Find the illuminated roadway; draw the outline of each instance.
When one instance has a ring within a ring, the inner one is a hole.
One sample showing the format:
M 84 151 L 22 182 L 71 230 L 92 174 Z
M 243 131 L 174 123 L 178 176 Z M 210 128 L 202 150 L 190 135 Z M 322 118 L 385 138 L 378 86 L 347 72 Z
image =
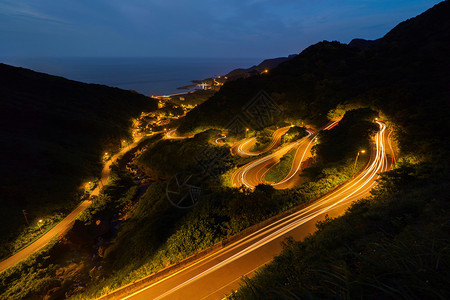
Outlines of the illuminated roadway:
M 312 146 L 317 134 L 310 129 L 307 129 L 307 136 L 297 141 L 289 143 L 271 154 L 253 161 L 241 167 L 234 172 L 232 176 L 231 181 L 234 186 L 239 187 L 243 185 L 248 188 L 254 189 L 259 184 L 269 184 L 278 189 L 285 189 L 294 187 L 300 183 L 302 179 L 299 175 L 301 172 L 307 159 L 312 156 L 311 151 Z M 277 164 L 284 155 L 294 149 L 296 149 L 291 168 L 288 174 L 281 180 L 275 183 L 265 181 L 265 176 L 269 170 Z M 339 123 L 335 121 L 329 124 L 321 130 L 329 130 Z
M 389 149 L 385 148 L 388 137 L 385 124 L 381 122 L 377 122 L 380 129 L 375 138 L 375 144 L 370 152 L 370 159 L 366 167 L 351 180 L 325 196 L 320 198 L 311 204 L 240 239 L 187 265 L 173 274 L 145 286 L 137 286 L 131 293 L 120 295 L 120 291 L 111 299 L 222 299 L 225 295 L 238 288 L 240 279 L 245 275 L 250 277 L 256 269 L 271 261 L 273 257 L 282 251 L 280 243 L 285 237 L 292 236 L 297 240 L 301 240 L 316 230 L 315 224 L 318 220 L 323 220 L 325 215 L 332 217 L 342 215 L 351 203 L 369 195 L 370 190 L 375 186 L 380 174 L 390 168 L 391 160 L 387 158 L 387 152 L 393 152 L 388 142 Z
M 242 185 L 252 189 L 258 184 L 267 183 L 264 179 L 265 175 L 272 167 L 278 163 L 283 156 L 291 150 L 297 147 L 296 153 L 294 158 L 293 165 L 290 172 L 283 180 L 278 183 L 272 183 L 273 186 L 280 189 L 292 187 L 297 183 L 299 176 L 295 176 L 300 170 L 301 163 L 306 157 L 308 152 L 309 152 L 315 137 L 315 134 L 310 130 L 307 131 L 307 136 L 297 141 L 289 143 L 276 151 L 266 156 L 253 161 L 241 167 L 234 172 L 231 179 L 234 186 L 239 187 Z

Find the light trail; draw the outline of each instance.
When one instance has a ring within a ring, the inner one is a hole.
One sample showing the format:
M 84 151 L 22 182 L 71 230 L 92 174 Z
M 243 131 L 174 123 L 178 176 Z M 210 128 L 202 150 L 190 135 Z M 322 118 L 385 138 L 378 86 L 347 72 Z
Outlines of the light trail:
M 297 165 L 297 167 L 293 173 L 292 170 L 294 167 L 294 163 L 293 165 L 290 172 L 288 174 L 284 179 L 279 182 L 272 184 L 272 186 L 277 186 L 285 183 L 295 176 L 299 170 L 306 154 L 309 149 L 311 148 L 311 144 L 313 143 L 315 136 L 312 136 L 309 143 L 306 148 L 302 155 L 302 157 Z M 295 157 L 294 156 L 294 161 L 295 161 Z M 296 154 L 295 156 L 297 156 L 297 152 Z M 297 148 L 300 149 L 300 148 L 301 147 Z
M 176 273 L 171 275 L 137 291 L 123 299 L 135 298 L 146 299 L 159 299 L 167 297 L 174 298 L 182 298 L 183 293 L 193 292 L 197 293 L 204 292 L 202 295 L 198 294 L 198 298 L 216 298 L 215 294 L 219 290 L 223 290 L 234 282 L 244 274 L 249 274 L 265 260 L 255 262 L 255 256 L 262 255 L 257 250 L 263 247 L 267 250 L 267 245 L 275 243 L 281 238 L 290 235 L 294 230 L 298 231 L 302 228 L 308 229 L 302 225 L 315 220 L 319 217 L 337 209 L 345 209 L 350 203 L 367 195 L 372 188 L 377 184 L 376 179 L 380 177 L 379 173 L 387 170 L 390 166 L 386 156 L 386 147 L 384 139 L 386 126 L 382 122 L 377 122 L 380 129 L 375 138 L 375 148 L 371 155 L 371 160 L 364 170 L 351 180 L 336 190 L 325 196 L 320 198 L 312 204 L 300 210 L 280 219 L 233 243 L 185 267 Z M 225 267 L 232 264 L 239 269 L 234 277 L 226 278 L 215 287 L 209 288 L 208 280 L 220 280 L 226 271 Z M 199 281 L 206 291 L 198 291 Z
M 235 186 L 239 186 L 243 185 L 248 188 L 254 189 L 257 184 L 269 184 L 279 189 L 290 188 L 296 182 L 290 182 L 294 177 L 299 174 L 303 162 L 311 148 L 317 133 L 310 129 L 307 129 L 307 136 L 300 140 L 289 144 L 272 154 L 254 161 L 243 166 L 234 172 L 232 176 L 232 182 Z M 291 168 L 287 175 L 281 181 L 274 183 L 269 183 L 264 180 L 265 174 L 274 166 L 279 162 L 279 159 L 294 147 L 298 147 L 297 148 Z M 334 121 L 321 130 L 328 130 L 336 126 L 339 122 Z M 301 148 L 307 137 L 310 140 L 306 147 Z M 261 177 L 259 177 L 259 173 L 266 168 L 267 168 Z M 255 175 L 253 177 L 253 171 L 257 168 L 259 168 Z M 247 141 L 239 145 L 242 147 L 250 141 Z M 300 158 L 299 150 L 303 149 L 303 151 Z M 254 183 L 250 183 L 248 178 L 251 178 Z M 274 164 L 268 168 L 266 167 L 272 163 Z M 274 163 L 270 161 L 274 159 Z
M 263 166 L 257 173 L 266 166 L 270 160 L 275 159 L 282 156 L 293 148 L 297 147 L 301 145 L 309 138 L 311 139 L 308 145 L 302 155 L 302 157 L 297 167 L 293 173 L 286 176 L 281 182 L 273 184 L 271 185 L 279 185 L 283 184 L 291 179 L 299 170 L 304 157 L 314 139 L 310 138 L 315 136 L 311 130 L 307 130 L 307 136 L 297 141 L 288 144 L 277 151 L 271 154 L 256 160 L 247 164 L 235 171 L 235 172 L 232 176 L 232 182 L 236 182 L 237 186 L 243 185 L 248 188 L 255 189 L 255 185 L 250 184 L 246 179 L 247 174 L 257 167 Z M 266 183 L 257 178 L 256 177 L 256 181 L 260 183 Z
M 237 148 L 236 154 L 242 157 L 248 157 L 257 156 L 261 154 L 271 150 L 277 146 L 280 142 L 283 135 L 289 130 L 290 126 L 286 126 L 275 130 L 272 136 L 272 140 L 268 146 L 264 149 L 260 151 L 253 152 L 249 152 L 249 151 L 245 149 L 250 147 L 245 147 L 248 145 L 254 143 L 256 143 L 256 138 L 254 137 L 247 139 L 248 140 L 245 139 L 235 145 L 234 147 L 238 147 Z

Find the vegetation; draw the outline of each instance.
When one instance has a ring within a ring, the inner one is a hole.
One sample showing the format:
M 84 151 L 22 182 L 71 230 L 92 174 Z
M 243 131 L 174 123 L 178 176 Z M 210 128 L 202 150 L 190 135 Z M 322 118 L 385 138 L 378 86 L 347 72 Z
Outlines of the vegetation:
M 33 295 L 37 295 L 44 296 L 47 290 L 61 286 L 61 282 L 54 278 L 56 269 L 54 265 L 48 263 L 51 255 L 56 253 L 51 251 L 57 242 L 54 240 L 42 249 L 16 265 L 1 273 L 0 274 L 0 295 L 2 299 L 24 299 Z
M 229 114 L 239 114 L 260 90 L 264 90 L 269 94 L 278 107 L 283 109 L 284 117 L 289 120 L 296 119 L 319 126 L 325 123 L 330 112 L 338 108 L 346 110 L 361 107 L 369 107 L 380 112 L 396 125 L 397 138 L 403 154 L 412 153 L 425 156 L 442 155 L 434 149 L 445 149 L 446 132 L 449 109 L 448 102 L 450 75 L 448 71 L 449 62 L 448 45 L 450 22 L 446 16 L 450 5 L 447 0 L 421 15 L 400 24 L 383 37 L 365 49 L 361 49 L 336 42 L 322 42 L 311 46 L 292 59 L 279 65 L 268 74 L 254 76 L 225 83 L 221 90 L 203 104 L 190 111 L 179 128 L 180 132 L 186 132 L 202 126 L 224 126 L 230 121 Z
M 110 246 L 106 250 L 100 280 L 90 285 L 86 292 L 77 297 L 96 297 L 162 269 L 238 233 L 244 229 L 296 206 L 307 204 L 336 186 L 351 178 L 353 174 L 353 161 L 326 167 L 310 181 L 290 190 L 276 190 L 270 186 L 260 185 L 252 192 L 248 190 L 224 187 L 219 179 L 221 173 L 205 176 L 200 173 L 194 173 L 193 181 L 202 185 L 201 200 L 191 209 L 180 209 L 171 205 L 166 195 L 167 181 L 158 181 L 153 183 L 142 197 Z M 211 148 L 222 149 L 207 142 L 218 133 L 212 129 L 190 139 L 174 141 L 170 140 L 156 141 L 154 145 L 148 148 L 139 161 L 142 167 L 146 166 L 155 173 L 160 172 L 166 176 L 184 171 L 196 170 L 195 161 L 187 159 L 187 164 L 173 164 L 170 160 L 178 160 L 179 155 L 188 157 L 193 154 L 186 152 L 196 139 L 194 153 Z M 232 170 L 237 161 L 220 159 L 215 162 L 225 170 Z M 157 153 L 163 153 L 168 156 L 167 161 L 159 161 L 167 158 L 159 157 Z M 226 157 L 230 157 L 228 148 L 224 146 Z M 364 160 L 360 160 L 358 168 L 365 164 Z M 352 123 L 354 119 L 349 119 L 348 123 Z
M 295 141 L 303 137 L 308 133 L 306 133 L 306 129 L 305 127 L 295 126 L 291 126 L 287 132 L 282 136 L 282 143 L 286 143 Z
M 296 151 L 296 149 L 292 149 L 281 158 L 280 161 L 267 172 L 264 179 L 268 182 L 275 183 L 280 181 L 288 175 L 292 167 Z
M 373 122 L 378 115 L 376 112 L 366 108 L 356 110 L 351 110 L 347 112 L 337 126 L 330 130 L 326 130 L 318 135 L 318 142 L 312 147 L 312 152 L 317 154 L 320 159 L 319 163 L 322 164 L 333 163 L 354 158 L 359 151 L 364 150 L 369 150 L 370 148 L 369 138 L 374 135 L 379 130 L 378 126 Z
M 244 280 L 240 289 L 229 299 L 289 299 L 308 298 L 312 299 L 335 298 L 352 298 L 377 299 L 384 298 L 423 299 L 427 298 L 444 299 L 450 297 L 449 282 L 450 252 L 448 248 L 449 212 L 448 199 L 449 188 L 446 170 L 440 166 L 435 166 L 425 163 L 415 164 L 401 163 L 398 168 L 385 174 L 372 196 L 354 204 L 343 217 L 326 220 L 317 224 L 318 232 L 302 242 L 286 240 L 282 254 L 258 272 L 254 278 Z
M 82 213 L 71 229 L 62 240 L 54 240 L 44 248 L 23 261 L 0 274 L 0 298 L 7 299 L 41 298 L 50 297 L 58 298 L 80 292 L 88 281 L 96 279 L 96 271 L 108 240 L 115 234 L 109 229 L 112 222 L 118 222 L 118 215 L 125 215 L 136 200 L 139 192 L 137 184 L 128 172 L 119 169 L 117 165 L 113 165 L 110 180 L 91 206 Z
M 55 215 L 46 216 L 39 220 L 35 223 L 30 224 L 30 226 L 24 228 L 22 232 L 21 232 L 16 240 L 10 244 L 11 249 L 10 252 L 13 253 L 17 252 L 36 240 L 52 228 L 59 222 L 64 218 L 64 215 L 60 213 L 53 214 Z
M 151 184 L 138 203 L 134 202 L 140 192 L 132 178 L 114 169 L 120 176 L 105 191 L 105 195 L 81 217 L 68 237 L 69 244 L 62 243 L 49 255 L 45 251 L 1 275 L 0 297 L 40 295 L 56 287 L 76 293 L 75 276 L 66 276 L 68 283 L 64 283 L 61 268 L 70 266 L 69 262 L 82 265 L 78 273 L 84 282 L 89 281 L 87 274 L 93 279 L 78 297 L 85 298 L 98 296 L 172 264 L 266 219 L 296 206 L 304 206 L 353 176 L 354 155 L 362 148 L 369 149 L 369 141 L 376 128 L 373 120 L 378 110 L 388 118 L 395 131 L 403 157 L 397 168 L 384 175 L 372 196 L 353 205 L 344 217 L 319 223 L 317 233 L 302 242 L 286 241 L 282 254 L 250 280 L 246 279 L 241 290 L 230 297 L 239 299 L 314 298 L 449 298 L 448 193 L 447 101 L 449 76 L 448 42 L 450 2 L 446 1 L 422 15 L 399 25 L 383 38 L 363 50 L 336 42 L 322 42 L 308 48 L 296 57 L 280 65 L 267 74 L 227 82 L 220 91 L 188 114 L 180 127 L 181 132 L 225 127 L 230 120 L 230 114 L 239 114 L 247 102 L 261 89 L 266 90 L 279 108 L 284 109 L 286 119 L 296 119 L 319 126 L 345 112 L 339 125 L 320 136 L 314 151 L 317 159 L 302 174 L 309 180 L 290 190 L 276 190 L 270 186 L 258 185 L 254 191 L 224 187 L 219 176 L 228 173 L 243 163 L 243 159 L 229 156 L 229 146 L 215 146 L 208 142 L 220 132 L 211 129 L 186 140 L 154 140 L 137 162 L 153 179 L 162 179 Z M 184 170 L 199 175 L 196 182 L 202 184 L 201 200 L 191 209 L 179 209 L 171 205 L 166 196 L 167 179 Z M 91 239 L 107 237 L 99 233 L 100 225 L 114 218 L 115 212 L 125 210 L 121 229 L 116 235 L 108 232 L 109 242 L 95 255 L 102 256 L 91 275 L 89 269 L 92 265 L 80 263 L 90 261 L 92 244 L 82 242 L 81 233 L 88 231 Z M 101 127 L 96 120 L 105 120 L 96 115 L 88 119 Z M 72 149 L 79 147 L 61 138 Z M 366 163 L 360 158 L 357 170 Z M 91 133 L 97 139 L 100 131 Z
M 220 131 L 211 129 L 197 134 L 192 138 L 188 139 L 176 140 L 165 139 L 153 144 L 147 150 L 139 159 L 137 163 L 147 174 L 156 179 L 159 178 L 167 179 L 179 172 L 184 171 L 188 171 L 192 173 L 200 173 L 205 172 L 219 175 L 233 166 L 233 159 L 229 154 L 229 146 L 224 146 L 218 147 L 208 142 L 213 138 L 217 136 Z
M 0 257 L 9 256 L 16 248 L 11 243 L 29 230 L 25 228 L 25 221 L 22 210 L 26 210 L 29 222 L 34 225 L 37 221 L 60 213 L 65 214 L 77 205 L 84 191 L 79 189 L 82 183 L 93 179 L 100 174 L 102 153 L 106 152 L 110 153 L 119 148 L 121 139 L 130 137 L 131 118 L 139 115 L 142 111 L 157 109 L 155 101 L 139 94 L 105 86 L 80 83 L 23 69 L 0 64 L 0 75 L 2 79 L 0 93 L 0 137 L 2 141 L 0 160 L 1 169 L 0 204 L 2 208 L 0 215 Z
M 257 272 L 254 278 L 244 280 L 240 289 L 228 298 L 235 299 L 296 299 L 300 298 L 321 299 L 325 298 L 404 299 L 445 299 L 450 297 L 449 268 L 450 261 L 448 228 L 449 210 L 448 195 L 450 191 L 448 181 L 449 164 L 448 151 L 443 130 L 448 127 L 448 107 L 445 103 L 449 90 L 441 83 L 449 80 L 449 74 L 443 70 L 450 65 L 445 41 L 448 37 L 450 22 L 445 15 L 450 13 L 450 1 L 444 1 L 416 18 L 401 23 L 383 38 L 352 57 L 356 60 L 361 58 L 361 68 L 354 68 L 362 80 L 355 79 L 353 87 L 349 86 L 349 90 L 361 90 L 329 113 L 329 117 L 336 117 L 336 111 L 357 107 L 368 101 L 388 116 L 396 130 L 395 138 L 398 142 L 403 157 L 394 169 L 384 174 L 372 196 L 355 203 L 343 217 L 325 220 L 317 225 L 318 232 L 301 242 L 287 240 L 281 255 L 275 258 L 273 262 Z M 329 163 L 341 160 L 366 145 L 354 144 L 357 148 L 337 149 L 337 154 L 327 150 L 330 136 L 325 134 L 315 149 L 320 158 L 317 163 Z M 349 61 L 343 57 L 338 63 L 348 65 Z M 371 131 L 368 122 L 365 130 Z
M 265 127 L 264 129 L 259 131 L 255 131 L 256 142 L 251 149 L 252 152 L 256 152 L 264 150 L 271 143 L 273 139 L 273 134 L 277 128 L 276 127 L 276 126 Z

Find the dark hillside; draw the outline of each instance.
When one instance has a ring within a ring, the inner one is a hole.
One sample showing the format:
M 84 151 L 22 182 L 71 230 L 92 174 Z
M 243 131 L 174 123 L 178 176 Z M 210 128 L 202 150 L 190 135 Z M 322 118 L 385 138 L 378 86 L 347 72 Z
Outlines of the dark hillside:
M 450 2 L 444 1 L 417 17 L 401 23 L 374 44 L 363 50 L 336 42 L 322 42 L 309 47 L 292 59 L 279 65 L 268 74 L 261 74 L 227 83 L 222 89 L 206 102 L 190 112 L 181 126 L 179 131 L 189 131 L 206 124 L 224 126 L 231 120 L 229 112 L 236 113 L 261 90 L 268 92 L 288 117 L 318 124 L 325 121 L 328 111 L 339 105 L 367 106 L 383 111 L 398 127 L 402 150 L 419 153 L 429 153 L 431 148 L 445 149 L 443 143 L 446 139 L 447 132 L 448 106 L 450 94 L 450 42 Z
M 0 197 L 1 213 L 0 240 L 23 223 L 22 209 L 28 210 L 30 221 L 49 213 L 61 210 L 74 205 L 74 194 L 83 180 L 99 176 L 101 168 L 101 153 L 113 150 L 119 146 L 120 139 L 128 137 L 132 117 L 136 117 L 143 111 L 153 110 L 157 107 L 156 102 L 142 95 L 132 92 L 100 85 L 86 84 L 10 66 L 0 63 L 0 138 L 2 142 L 0 157 Z
M 266 70 L 270 70 L 278 66 L 279 64 L 289 60 L 296 56 L 297 55 L 291 55 L 287 57 L 281 57 L 270 59 L 266 59 L 259 64 L 246 69 L 241 69 L 241 68 L 233 70 L 224 76 L 228 76 L 228 80 L 235 80 L 241 78 L 246 78 L 252 75 L 260 73 Z
M 367 48 L 368 47 L 373 45 L 379 41 L 379 39 L 375 40 L 368 40 L 356 38 L 357 39 L 353 39 L 348 45 L 352 47 L 355 47 L 361 50 L 363 50 Z
M 401 23 L 378 42 L 358 53 L 360 67 L 355 70 L 354 83 L 349 89 L 362 92 L 346 102 L 370 104 L 383 112 L 393 123 L 402 151 L 399 161 L 389 172 L 383 173 L 378 185 L 371 191 L 372 195 L 353 204 L 344 216 L 334 219 L 327 219 L 317 224 L 317 232 L 303 241 L 286 240 L 282 253 L 271 263 L 256 272 L 256 276 L 243 282 L 240 289 L 227 299 L 342 299 L 446 299 L 450 298 L 449 279 L 450 262 L 449 239 L 449 181 L 448 136 L 449 122 L 448 114 L 450 90 L 450 1 L 444 1 L 417 17 Z M 328 153 L 327 141 L 335 137 L 325 133 L 316 151 L 332 159 L 340 151 L 339 147 Z

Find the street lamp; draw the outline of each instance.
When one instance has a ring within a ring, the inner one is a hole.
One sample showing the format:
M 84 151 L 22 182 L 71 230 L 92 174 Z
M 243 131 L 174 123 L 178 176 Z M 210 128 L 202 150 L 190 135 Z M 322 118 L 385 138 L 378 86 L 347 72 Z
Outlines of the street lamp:
M 246 128 L 246 133 L 245 137 L 247 137 L 249 129 L 250 128 Z
M 353 174 L 355 173 L 355 169 L 357 164 L 358 158 L 360 154 L 361 153 L 365 153 L 365 150 L 361 150 L 360 152 L 359 150 L 356 156 L 355 163 L 353 169 Z
M 40 230 L 41 234 L 43 234 L 43 231 L 41 227 L 41 224 L 43 221 L 41 218 L 38 222 L 38 226 Z

